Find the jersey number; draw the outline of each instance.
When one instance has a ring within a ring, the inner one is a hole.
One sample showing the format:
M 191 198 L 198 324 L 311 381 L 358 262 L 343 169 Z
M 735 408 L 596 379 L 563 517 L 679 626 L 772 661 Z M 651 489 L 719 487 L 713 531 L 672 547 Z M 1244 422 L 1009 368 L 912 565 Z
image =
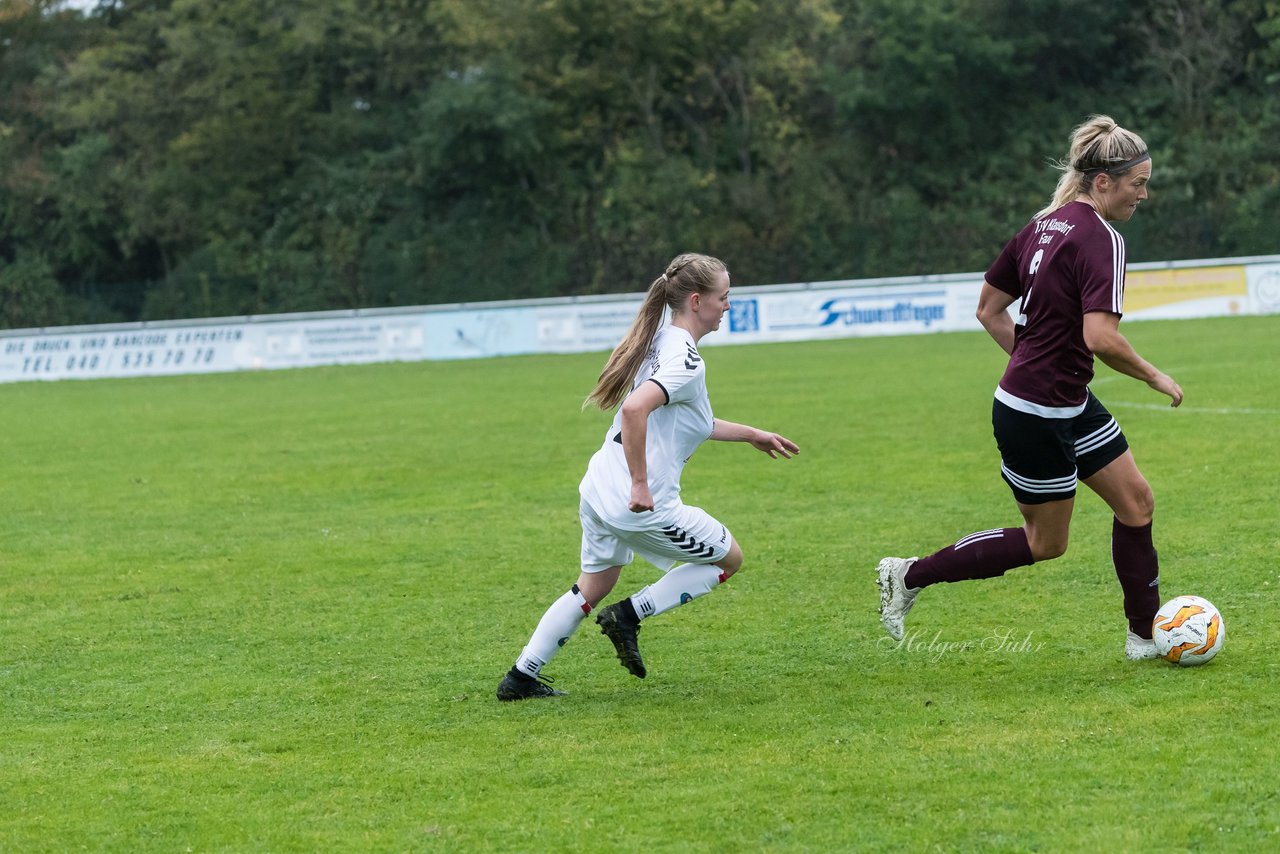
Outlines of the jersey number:
M 1039 249 L 1034 255 L 1030 263 L 1028 271 L 1028 276 L 1034 276 L 1038 270 L 1044 255 L 1044 249 Z
M 1027 307 L 1034 285 L 1029 285 L 1025 294 L 1021 302 L 1019 314 L 1015 322 L 1019 326 L 1025 326 L 1027 322 Z M 1034 254 L 1029 265 L 1028 272 L 1028 278 L 1032 277 L 1036 274 L 1044 256 L 1044 250 L 1040 249 Z

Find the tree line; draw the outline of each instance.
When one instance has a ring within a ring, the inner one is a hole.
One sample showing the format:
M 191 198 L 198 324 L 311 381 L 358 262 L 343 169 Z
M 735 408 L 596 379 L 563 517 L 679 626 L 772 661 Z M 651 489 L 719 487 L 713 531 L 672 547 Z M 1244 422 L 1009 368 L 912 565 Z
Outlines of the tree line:
M 631 0 L 106 0 L 84 12 L 50 0 L 0 0 L 0 326 L 11 327 L 641 291 L 672 255 L 689 249 L 719 255 L 740 285 L 981 270 L 1051 193 L 1071 128 L 1092 113 L 1107 113 L 1148 140 L 1155 161 L 1150 200 L 1124 229 L 1131 261 L 1280 253 L 1280 3 L 1266 0 Z

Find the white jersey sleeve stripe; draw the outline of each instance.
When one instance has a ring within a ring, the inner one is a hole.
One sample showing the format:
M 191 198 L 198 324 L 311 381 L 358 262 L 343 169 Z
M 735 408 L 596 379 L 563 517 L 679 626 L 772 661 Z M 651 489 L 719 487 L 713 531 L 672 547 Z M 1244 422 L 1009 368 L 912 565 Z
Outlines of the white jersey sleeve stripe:
M 1106 230 L 1111 240 L 1113 257 L 1112 286 L 1112 310 L 1117 314 L 1123 314 L 1123 301 L 1124 281 L 1126 268 L 1125 245 L 1123 237 L 1099 214 L 1095 211 L 1096 216 Z

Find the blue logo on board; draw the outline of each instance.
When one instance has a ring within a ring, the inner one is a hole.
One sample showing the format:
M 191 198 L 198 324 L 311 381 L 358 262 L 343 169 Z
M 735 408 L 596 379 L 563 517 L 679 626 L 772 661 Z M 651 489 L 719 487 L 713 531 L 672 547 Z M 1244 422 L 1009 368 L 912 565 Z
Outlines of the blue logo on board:
M 913 324 L 928 329 L 935 323 L 946 319 L 946 292 L 920 293 L 845 295 L 825 300 L 810 315 L 810 320 L 774 325 L 771 330 L 813 329 L 827 327 L 842 327 Z
M 735 299 L 731 301 L 729 323 L 730 332 L 754 332 L 760 329 L 759 320 L 758 299 Z

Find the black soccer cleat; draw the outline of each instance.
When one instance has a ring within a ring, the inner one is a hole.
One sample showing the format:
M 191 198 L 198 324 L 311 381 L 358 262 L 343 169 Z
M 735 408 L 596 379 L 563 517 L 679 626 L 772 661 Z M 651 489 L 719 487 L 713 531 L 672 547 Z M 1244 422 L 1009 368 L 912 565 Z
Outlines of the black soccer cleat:
M 624 607 L 625 601 L 608 606 L 600 611 L 596 621 L 601 627 L 601 632 L 610 639 L 615 648 L 620 662 L 632 675 L 644 679 L 647 671 L 638 648 L 637 636 L 641 623 Z
M 499 701 L 511 701 L 534 698 L 558 696 L 565 696 L 565 692 L 559 691 L 550 687 L 551 678 L 543 676 L 532 677 L 513 667 L 504 677 L 499 684 L 496 694 Z

